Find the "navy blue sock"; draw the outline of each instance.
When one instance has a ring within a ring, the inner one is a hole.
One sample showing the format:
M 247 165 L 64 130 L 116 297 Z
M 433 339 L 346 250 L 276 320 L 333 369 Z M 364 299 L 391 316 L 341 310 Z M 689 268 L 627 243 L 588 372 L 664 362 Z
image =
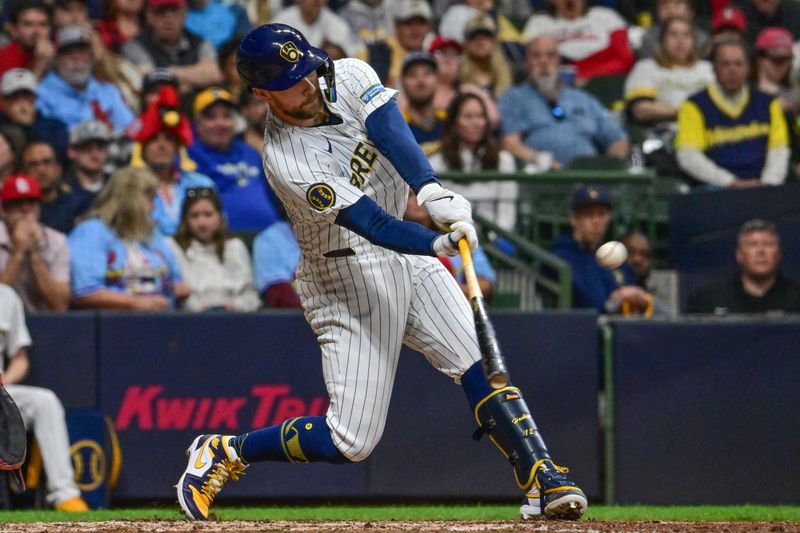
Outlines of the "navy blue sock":
M 470 407 L 473 412 L 477 404 L 495 390 L 488 383 L 482 369 L 481 362 L 477 361 L 461 376 L 461 384 L 466 394 Z
M 234 437 L 230 442 L 241 459 L 246 463 L 272 461 L 296 463 L 323 462 L 338 464 L 349 462 L 333 443 L 325 417 L 319 416 L 307 416 L 289 419 L 278 425 L 261 429 Z

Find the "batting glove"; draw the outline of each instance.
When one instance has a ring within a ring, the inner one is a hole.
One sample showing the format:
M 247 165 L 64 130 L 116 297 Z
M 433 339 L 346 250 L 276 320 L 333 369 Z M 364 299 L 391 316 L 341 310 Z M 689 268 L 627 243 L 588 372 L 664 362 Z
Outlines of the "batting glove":
M 425 207 L 436 225 L 442 230 L 449 231 L 453 223 L 461 221 L 472 223 L 472 215 L 470 203 L 462 196 L 450 190 L 443 188 L 437 183 L 429 183 L 422 187 L 417 194 L 417 200 L 420 205 Z
M 475 249 L 478 245 L 478 239 L 475 227 L 470 222 L 460 221 L 451 225 L 451 231 L 435 239 L 433 243 L 433 247 L 434 253 L 438 256 L 454 256 L 459 255 L 459 250 L 458 243 L 461 238 L 466 238 L 471 251 Z

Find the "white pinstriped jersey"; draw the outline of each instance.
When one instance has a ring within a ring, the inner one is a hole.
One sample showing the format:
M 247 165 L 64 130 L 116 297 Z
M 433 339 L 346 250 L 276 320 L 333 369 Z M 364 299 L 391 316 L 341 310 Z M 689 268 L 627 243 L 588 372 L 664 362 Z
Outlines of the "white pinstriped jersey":
M 339 210 L 353 204 L 365 194 L 392 216 L 402 219 L 407 203 L 408 187 L 390 161 L 383 156 L 368 138 L 365 121 L 369 114 L 395 97 L 396 91 L 383 87 L 373 69 L 362 61 L 350 58 L 335 61 L 336 102 L 325 102 L 330 112 L 341 120 L 341 124 L 330 124 L 311 127 L 298 127 L 286 123 L 272 113 L 268 115 L 264 141 L 264 168 L 270 184 L 283 203 L 291 220 L 301 250 L 306 259 L 319 257 L 326 252 L 350 248 L 358 254 L 374 251 L 376 247 L 358 235 L 334 223 Z

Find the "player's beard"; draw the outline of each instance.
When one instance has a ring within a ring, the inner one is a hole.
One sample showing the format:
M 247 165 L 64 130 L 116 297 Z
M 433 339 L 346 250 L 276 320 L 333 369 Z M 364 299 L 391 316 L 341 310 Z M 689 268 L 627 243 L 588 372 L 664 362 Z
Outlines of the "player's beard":
M 322 95 L 320 91 L 317 91 L 311 101 L 303 103 L 293 109 L 282 108 L 281 111 L 286 115 L 292 118 L 300 120 L 307 120 L 312 119 L 320 115 L 324 109 L 324 103 Z

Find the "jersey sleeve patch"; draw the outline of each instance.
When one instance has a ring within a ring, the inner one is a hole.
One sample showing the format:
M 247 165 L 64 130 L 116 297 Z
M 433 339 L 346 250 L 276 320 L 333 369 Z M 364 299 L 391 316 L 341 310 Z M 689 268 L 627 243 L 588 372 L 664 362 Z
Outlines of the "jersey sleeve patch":
M 308 202 L 316 211 L 324 211 L 334 206 L 336 201 L 336 196 L 334 190 L 326 184 L 322 183 L 315 183 L 310 186 L 307 191 L 306 196 Z
M 383 92 L 385 92 L 385 87 L 381 84 L 373 84 L 364 90 L 359 97 L 364 104 L 368 104 L 374 97 Z

